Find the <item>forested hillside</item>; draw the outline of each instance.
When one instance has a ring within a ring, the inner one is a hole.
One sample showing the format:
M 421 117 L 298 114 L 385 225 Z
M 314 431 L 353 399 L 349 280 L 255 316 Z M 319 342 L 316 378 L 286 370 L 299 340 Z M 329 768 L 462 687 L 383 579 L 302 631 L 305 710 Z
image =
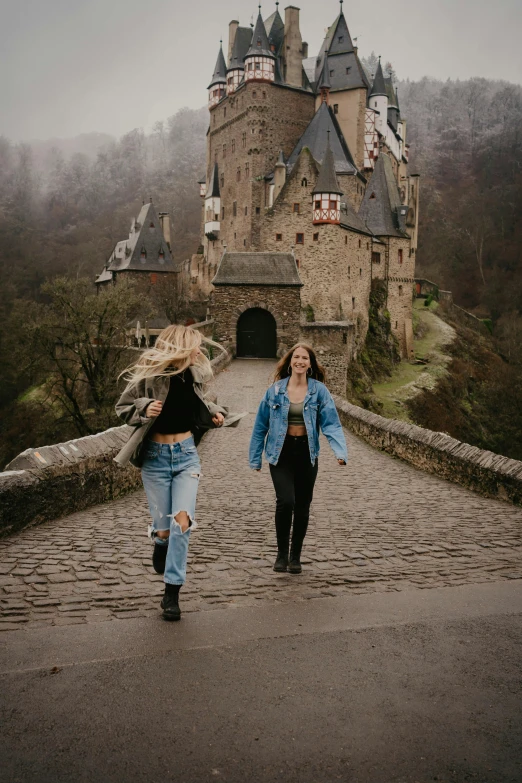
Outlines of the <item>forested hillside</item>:
M 84 148 L 80 139 L 48 149 L 46 143 L 16 145 L 0 137 L 0 312 L 3 327 L 0 338 L 3 383 L 0 390 L 0 424 L 9 426 L 8 442 L 0 455 L 3 461 L 35 441 L 76 435 L 73 419 L 53 402 L 51 427 L 47 419 L 49 408 L 25 391 L 46 379 L 49 365 L 35 360 L 35 344 L 24 338 L 24 321 L 50 302 L 50 289 L 41 289 L 45 281 L 58 277 L 95 279 L 117 240 L 124 238 L 143 201 L 152 196 L 158 208 L 171 213 L 174 258 L 181 261 L 198 247 L 201 204 L 197 184 L 205 169 L 205 139 L 208 117 L 206 108 L 196 111 L 185 109 L 156 126 L 150 134 L 137 129 L 95 151 L 102 140 L 95 134 L 86 135 Z M 452 291 L 456 303 L 492 320 L 496 345 L 509 364 L 502 387 L 507 395 L 511 383 L 520 382 L 522 358 L 522 94 L 520 86 L 480 79 L 444 83 L 428 79 L 398 82 L 401 109 L 408 122 L 408 138 L 411 145 L 411 171 L 422 174 L 420 242 L 417 273 Z M 85 150 L 66 155 L 62 149 Z

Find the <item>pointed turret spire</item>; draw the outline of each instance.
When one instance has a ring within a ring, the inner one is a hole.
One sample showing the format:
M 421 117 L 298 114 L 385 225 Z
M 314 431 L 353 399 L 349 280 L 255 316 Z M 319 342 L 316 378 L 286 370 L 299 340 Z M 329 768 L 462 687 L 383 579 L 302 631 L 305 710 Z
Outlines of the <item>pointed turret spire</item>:
M 218 84 L 226 84 L 226 77 L 227 69 L 222 47 L 222 41 L 220 41 L 220 47 L 212 79 L 210 84 L 209 89 Z
M 317 182 L 312 192 L 314 194 L 325 193 L 342 195 L 343 191 L 340 189 L 335 170 L 334 158 L 330 143 L 330 132 L 328 129 L 327 146 L 326 152 Z
M 323 67 L 318 85 L 319 90 L 321 97 L 323 103 L 329 104 L 329 97 L 331 86 L 329 71 L 328 55 L 326 53 L 325 55 Z
M 270 48 L 264 22 L 261 15 L 261 9 L 259 13 L 253 34 L 250 48 L 245 56 L 245 60 L 251 57 L 268 57 L 275 60 L 274 55 Z
M 379 60 L 373 84 L 372 89 L 370 93 L 370 97 L 382 95 L 387 96 L 387 92 L 381 63 L 381 59 L 379 56 Z

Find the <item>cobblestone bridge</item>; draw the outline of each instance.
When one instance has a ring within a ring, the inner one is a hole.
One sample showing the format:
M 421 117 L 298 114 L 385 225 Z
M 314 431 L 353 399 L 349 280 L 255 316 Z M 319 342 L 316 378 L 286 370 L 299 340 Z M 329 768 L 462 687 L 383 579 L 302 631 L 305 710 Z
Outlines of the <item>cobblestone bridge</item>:
M 273 521 L 274 495 L 266 464 L 260 475 L 249 470 L 247 460 L 248 444 L 255 411 L 269 380 L 272 362 L 239 360 L 218 376 L 215 385 L 219 400 L 234 409 L 250 411 L 238 429 L 210 432 L 200 446 L 203 473 L 198 508 L 198 530 L 192 535 L 188 582 L 182 592 L 184 612 L 251 605 L 261 601 L 303 600 L 349 592 L 358 593 L 456 585 L 522 578 L 522 509 L 488 499 L 424 473 L 375 450 L 346 432 L 351 460 L 346 468 L 340 468 L 324 441 L 308 537 L 305 543 L 302 576 L 276 575 L 271 569 L 275 553 Z M 4 630 L 85 623 L 158 614 L 158 605 L 164 582 L 150 568 L 151 549 L 145 536 L 148 514 L 143 491 L 120 500 L 27 530 L 0 542 L 0 627 Z

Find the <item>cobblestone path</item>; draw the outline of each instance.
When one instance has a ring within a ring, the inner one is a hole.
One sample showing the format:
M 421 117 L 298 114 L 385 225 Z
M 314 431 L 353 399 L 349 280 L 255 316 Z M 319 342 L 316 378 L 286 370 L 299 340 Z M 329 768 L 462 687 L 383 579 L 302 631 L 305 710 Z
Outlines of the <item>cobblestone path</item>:
M 522 509 L 491 500 L 417 470 L 375 450 L 347 432 L 350 460 L 347 467 L 340 468 L 324 440 L 319 473 L 303 560 L 304 570 L 302 576 L 278 575 L 271 570 L 276 548 L 273 521 L 274 495 L 268 469 L 256 474 L 247 467 L 247 451 L 254 415 L 274 365 L 267 361 L 238 360 L 216 378 L 215 386 L 220 401 L 234 409 L 250 411 L 238 428 L 210 432 L 200 446 L 203 473 L 198 504 L 198 528 L 192 536 L 187 583 L 182 592 L 183 612 L 256 604 L 260 601 L 302 600 L 348 592 L 355 593 L 457 585 L 522 577 Z M 150 565 L 151 548 L 145 535 L 148 515 L 143 491 L 126 498 L 27 530 L 0 542 L 0 628 L 7 630 L 100 621 L 158 614 L 163 582 Z

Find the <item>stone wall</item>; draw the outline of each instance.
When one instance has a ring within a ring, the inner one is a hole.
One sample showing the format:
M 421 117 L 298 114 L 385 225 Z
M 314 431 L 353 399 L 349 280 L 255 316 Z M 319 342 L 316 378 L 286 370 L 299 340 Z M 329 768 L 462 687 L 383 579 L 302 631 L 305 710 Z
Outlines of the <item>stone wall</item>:
M 260 308 L 268 310 L 275 317 L 277 328 L 277 347 L 278 355 L 282 355 L 285 351 L 297 342 L 299 337 L 300 301 L 300 287 L 240 286 L 216 286 L 211 296 L 211 306 L 215 324 L 215 337 L 230 348 L 235 355 L 236 351 L 237 331 L 237 322 L 240 315 L 250 308 Z
M 68 442 L 24 451 L 14 459 L 0 475 L 0 536 L 15 532 L 25 527 L 60 517 L 99 504 L 107 502 L 141 487 L 141 472 L 130 465 L 124 468 L 116 464 L 113 459 L 130 436 L 133 429 L 125 425 L 107 431 Z M 232 357 L 228 352 L 212 361 L 215 374 L 228 365 Z
M 444 433 L 436 432 L 397 420 L 387 419 L 351 404 L 340 397 L 334 399 L 343 425 L 375 447 L 403 460 L 417 468 L 438 475 L 444 479 L 464 486 L 480 494 L 522 506 L 522 462 L 518 461 L 457 441 Z M 416 500 L 426 504 L 426 498 L 422 497 Z M 431 500 L 436 506 L 436 497 Z
M 327 374 L 326 382 L 330 390 L 334 393 L 344 396 L 346 395 L 346 383 L 348 366 L 352 357 L 354 328 L 351 322 L 332 322 L 328 323 L 312 322 L 301 325 L 301 340 L 311 345 L 317 353 L 319 363 L 323 365 Z
M 417 298 L 426 298 L 430 295 L 434 296 L 445 311 L 457 321 L 463 325 L 483 335 L 489 335 L 490 333 L 484 322 L 476 316 L 466 311 L 454 303 L 452 292 L 440 290 L 437 284 L 426 279 L 415 278 Z

